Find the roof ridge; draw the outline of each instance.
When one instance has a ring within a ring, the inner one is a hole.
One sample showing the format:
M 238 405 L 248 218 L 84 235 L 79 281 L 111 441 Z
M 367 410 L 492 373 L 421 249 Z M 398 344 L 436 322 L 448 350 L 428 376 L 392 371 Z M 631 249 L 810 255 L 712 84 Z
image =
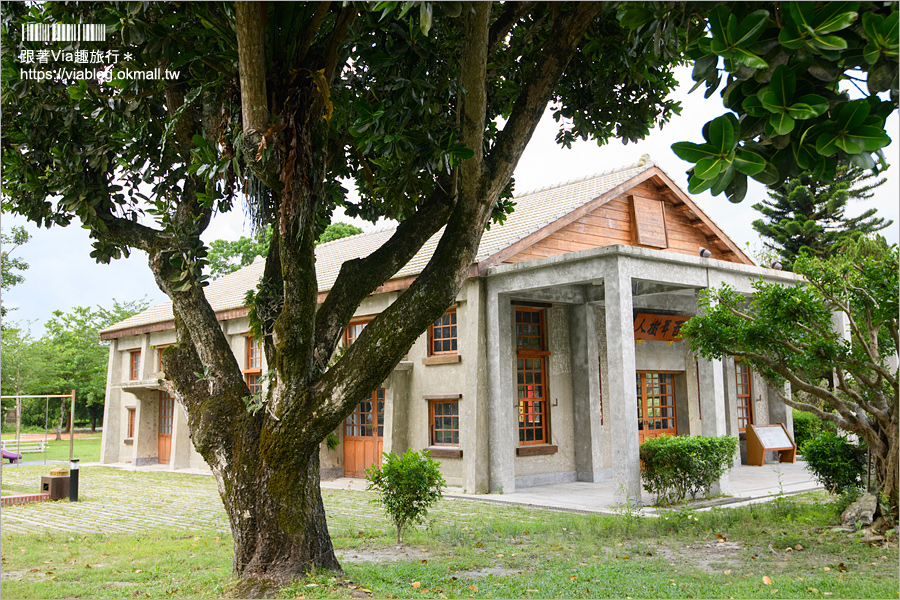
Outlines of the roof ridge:
M 655 161 L 649 160 L 649 155 L 644 155 L 641 159 L 632 164 L 595 173 L 591 175 L 541 187 L 523 192 L 514 196 L 513 200 L 541 192 L 587 181 L 616 173 L 622 172 L 643 166 L 647 168 L 660 166 Z

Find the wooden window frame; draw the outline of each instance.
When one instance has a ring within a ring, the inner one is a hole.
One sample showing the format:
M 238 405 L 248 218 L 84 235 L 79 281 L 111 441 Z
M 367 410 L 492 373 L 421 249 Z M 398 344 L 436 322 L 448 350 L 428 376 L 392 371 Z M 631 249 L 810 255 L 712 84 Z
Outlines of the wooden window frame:
M 673 427 L 664 429 L 667 431 L 672 431 L 672 435 L 677 436 L 677 401 L 675 393 L 675 382 L 674 377 L 681 373 L 672 371 L 657 371 L 641 370 L 636 372 L 636 386 L 640 385 L 642 390 L 646 391 L 646 382 L 645 375 L 668 375 L 672 377 L 671 381 L 665 383 L 672 387 L 671 393 L 664 396 L 671 396 L 672 401 L 671 405 L 663 405 L 672 408 L 672 415 L 659 418 L 672 420 Z M 637 394 L 638 407 L 643 411 L 638 417 L 639 435 L 643 432 L 656 431 L 660 430 L 640 429 L 641 423 L 649 420 L 645 412 L 648 407 L 646 403 L 646 394 Z
M 159 433 L 165 435 L 173 435 L 174 431 L 175 415 L 175 398 L 169 394 L 164 390 L 159 390 L 159 420 L 158 425 Z M 171 399 L 171 415 L 163 415 L 163 402 Z M 168 431 L 163 431 L 163 429 L 168 429 Z
M 163 344 L 159 345 L 153 346 L 155 352 L 157 367 L 157 372 L 163 372 L 163 368 L 161 360 L 161 355 L 164 349 L 174 345 L 175 344 Z
M 131 381 L 136 381 L 140 380 L 141 360 L 141 350 L 134 350 L 129 352 L 129 368 L 130 370 L 129 377 Z
M 344 335 L 344 341 L 345 347 L 349 348 L 356 340 L 362 331 L 373 319 L 372 317 L 360 318 L 352 319 L 345 330 Z M 356 327 L 360 327 L 358 331 L 354 331 Z M 356 335 L 350 335 L 352 330 Z
M 514 321 L 514 328 L 513 333 L 516 343 L 515 370 L 517 379 L 516 386 L 516 408 L 518 415 L 523 414 L 523 401 L 528 399 L 519 397 L 518 388 L 518 360 L 535 360 L 540 361 L 540 367 L 542 394 L 539 401 L 542 405 L 541 422 L 542 440 L 526 440 L 521 438 L 528 436 L 522 432 L 529 429 L 536 430 L 534 427 L 522 429 L 521 418 L 517 424 L 518 448 L 544 446 L 551 447 L 550 440 L 551 434 L 548 369 L 548 358 L 551 353 L 547 349 L 546 316 L 544 308 L 519 305 L 513 305 Z M 519 338 L 528 339 L 535 339 L 534 335 L 520 335 L 517 330 L 519 312 L 535 314 L 539 315 L 539 324 L 538 348 L 528 348 L 520 347 L 518 342 Z M 517 450 L 517 454 L 521 456 L 543 453 L 539 451 L 530 452 Z
M 738 427 L 738 432 L 746 432 L 747 425 L 754 425 L 752 370 L 749 364 L 743 363 L 736 359 L 735 360 L 736 407 Z M 745 375 L 746 379 L 746 384 L 747 394 L 740 394 L 741 380 Z M 741 409 L 746 407 L 747 413 L 746 417 L 741 417 Z M 743 428 L 741 425 L 742 420 L 745 422 Z M 742 404 L 742 400 L 746 400 L 746 404 Z M 745 368 L 747 373 L 741 373 Z
M 453 356 L 458 355 L 458 315 L 456 307 L 451 307 L 439 318 L 429 326 L 428 333 L 428 356 Z M 443 341 L 450 340 L 455 347 L 449 350 L 436 351 L 434 347 L 436 339 Z M 438 338 L 435 337 L 435 330 L 440 328 L 442 336 Z M 445 317 L 449 317 L 452 322 L 445 324 L 442 323 Z M 454 335 L 443 335 L 446 333 L 451 333 Z
M 134 436 L 134 430 L 136 415 L 136 407 L 126 407 L 127 415 L 127 433 L 126 440 L 133 440 Z
M 262 374 L 262 344 L 251 335 L 247 335 L 245 344 L 245 361 L 246 367 L 242 372 L 247 386 L 251 393 L 257 393 L 262 391 L 262 384 L 258 381 Z
M 460 448 L 460 434 L 461 430 L 459 424 L 460 417 L 459 408 L 459 395 L 443 398 L 437 397 L 429 399 L 429 414 L 430 446 L 434 447 L 455 448 Z M 435 410 L 438 405 L 443 405 L 447 406 L 456 405 L 456 415 L 440 415 L 445 416 L 455 417 L 457 424 L 456 429 L 438 429 L 435 420 Z M 457 442 L 437 442 L 437 435 L 438 431 L 443 431 L 456 432 Z

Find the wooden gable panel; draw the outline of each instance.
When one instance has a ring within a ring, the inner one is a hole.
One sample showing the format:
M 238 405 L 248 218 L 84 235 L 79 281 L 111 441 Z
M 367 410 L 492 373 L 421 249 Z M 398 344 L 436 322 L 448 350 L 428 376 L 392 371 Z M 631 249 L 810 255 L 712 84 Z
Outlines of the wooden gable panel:
M 618 197 L 597 208 L 565 226 L 551 232 L 530 246 L 507 258 L 504 262 L 513 263 L 611 245 L 621 244 L 659 249 L 697 257 L 701 246 L 710 250 L 713 258 L 734 262 L 741 262 L 704 224 L 688 211 L 675 205 L 672 198 L 659 192 L 656 186 L 648 181 L 627 191 L 628 195 Z M 647 208 L 644 212 L 632 202 L 632 197 L 639 198 L 638 202 Z M 636 221 L 644 227 L 635 227 Z
M 603 246 L 620 244 L 633 245 L 632 223 L 633 219 L 627 200 L 622 197 L 615 199 L 548 235 L 522 251 L 508 258 L 505 262 L 515 263 L 536 258 L 574 252 Z

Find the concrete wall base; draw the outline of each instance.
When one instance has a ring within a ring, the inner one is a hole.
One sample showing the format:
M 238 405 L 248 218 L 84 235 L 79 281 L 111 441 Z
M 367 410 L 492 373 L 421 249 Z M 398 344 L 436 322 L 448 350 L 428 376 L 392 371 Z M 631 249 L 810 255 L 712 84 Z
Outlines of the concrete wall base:
M 344 470 L 341 468 L 320 468 L 320 480 L 332 480 L 340 478 L 344 476 Z
M 132 459 L 132 465 L 135 467 L 140 467 L 149 465 L 154 464 L 159 464 L 158 456 L 153 456 L 149 457 L 137 457 Z
M 581 471 L 577 472 L 577 481 L 592 482 L 597 482 L 611 480 L 614 478 L 614 474 L 613 469 L 610 467 L 591 472 L 583 472 Z
M 573 482 L 578 481 L 576 471 L 568 471 L 566 472 L 549 473 L 529 476 L 515 477 L 515 483 L 516 489 L 522 488 Z

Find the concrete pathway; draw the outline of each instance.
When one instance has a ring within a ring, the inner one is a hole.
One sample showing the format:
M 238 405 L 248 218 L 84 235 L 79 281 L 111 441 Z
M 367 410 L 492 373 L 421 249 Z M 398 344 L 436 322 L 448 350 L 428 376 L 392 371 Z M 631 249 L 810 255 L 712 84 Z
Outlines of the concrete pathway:
M 597 483 L 574 482 L 517 489 L 513 493 L 480 495 L 464 493 L 460 488 L 448 488 L 444 496 L 477 501 L 496 502 L 585 513 L 614 513 L 622 507 L 623 501 L 617 493 L 618 489 L 615 481 L 610 480 Z M 737 505 L 770 500 L 782 494 L 792 494 L 821 488 L 807 468 L 806 463 L 798 458 L 796 463 L 768 463 L 762 466 L 738 466 L 729 471 L 729 494 L 714 501 L 700 503 L 697 508 L 702 511 L 712 506 Z M 360 479 L 342 478 L 321 483 L 323 489 L 365 490 L 367 481 Z M 650 493 L 642 492 L 643 514 L 651 515 L 659 512 L 651 506 L 656 500 Z

